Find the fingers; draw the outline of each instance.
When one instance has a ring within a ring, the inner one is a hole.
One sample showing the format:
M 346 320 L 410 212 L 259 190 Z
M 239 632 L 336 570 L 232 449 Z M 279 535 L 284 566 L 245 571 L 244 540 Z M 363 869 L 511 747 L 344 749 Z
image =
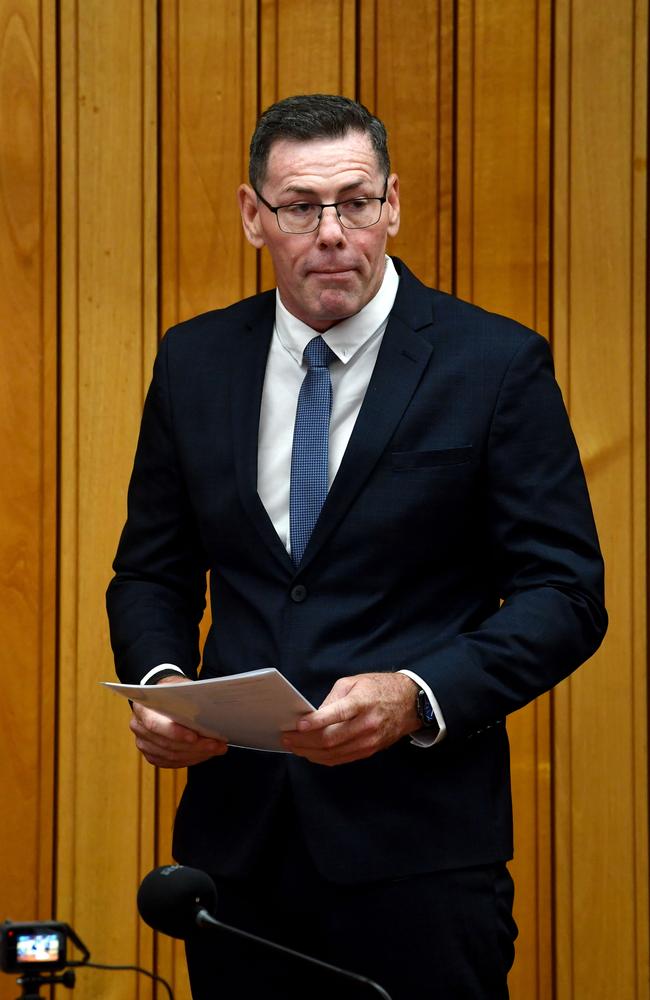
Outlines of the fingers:
M 330 693 L 317 711 L 311 713 L 300 720 L 295 731 L 285 733 L 283 737 L 283 745 L 293 753 L 306 757 L 314 762 L 325 763 L 335 758 L 338 760 L 341 748 L 345 746 L 348 751 L 350 747 L 366 730 L 368 720 L 360 716 L 361 702 L 350 693 L 355 688 L 356 678 L 345 678 L 336 682 Z
M 359 682 L 363 675 L 358 676 L 344 677 L 337 680 L 331 690 L 322 703 L 319 710 L 346 697 L 354 688 Z
M 161 745 L 172 743 L 181 746 L 195 743 L 199 734 L 155 710 L 135 702 L 133 704 L 132 731 L 146 731 L 151 742 Z
M 415 708 L 414 682 L 404 675 L 388 674 L 367 674 L 338 681 L 319 709 L 300 720 L 295 731 L 284 734 L 283 743 L 286 749 L 313 762 L 331 766 L 363 759 L 389 746 L 418 726 Z
M 296 728 L 298 732 L 307 733 L 348 722 L 354 719 L 364 708 L 364 702 L 353 695 L 350 695 L 328 704 L 324 703 L 318 710 L 303 717 L 297 724 Z
M 284 742 L 285 747 L 297 756 L 301 756 L 315 763 L 331 766 L 369 757 L 382 747 L 376 729 L 360 726 L 353 729 L 348 728 L 345 732 L 331 727 L 325 730 L 303 737 L 299 734 L 292 738 L 292 733 Z
M 179 768 L 202 762 L 213 756 L 227 752 L 227 744 L 222 741 L 202 736 L 194 731 L 174 722 L 162 714 L 135 703 L 129 729 L 134 733 L 136 746 L 148 762 L 158 767 Z

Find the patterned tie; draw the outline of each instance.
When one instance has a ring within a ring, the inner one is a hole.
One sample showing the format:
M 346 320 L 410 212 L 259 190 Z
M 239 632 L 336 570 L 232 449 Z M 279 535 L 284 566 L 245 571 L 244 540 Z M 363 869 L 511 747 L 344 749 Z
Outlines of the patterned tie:
M 327 495 L 328 487 L 328 463 L 329 425 L 331 406 L 331 381 L 328 365 L 335 356 L 320 335 L 307 344 L 303 353 L 309 366 L 299 393 L 293 439 L 290 487 L 290 536 L 292 560 L 297 566 L 300 562 Z

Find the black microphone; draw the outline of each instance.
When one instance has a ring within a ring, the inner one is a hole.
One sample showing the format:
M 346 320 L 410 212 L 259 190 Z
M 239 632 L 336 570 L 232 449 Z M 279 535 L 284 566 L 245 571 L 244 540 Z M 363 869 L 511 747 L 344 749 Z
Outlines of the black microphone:
M 137 896 L 138 910 L 144 921 L 152 928 L 173 937 L 183 939 L 187 938 L 200 923 L 197 919 L 200 913 L 212 914 L 216 912 L 217 893 L 213 880 L 203 871 L 179 865 L 160 866 L 148 874 L 141 883 Z
M 216 888 L 211 878 L 203 871 L 179 865 L 171 865 L 157 868 L 148 874 L 141 883 L 137 896 L 137 903 L 140 916 L 152 928 L 173 937 L 184 939 L 190 936 L 197 928 L 217 928 L 321 969 L 365 986 L 385 1000 L 391 1000 L 389 994 L 377 983 L 366 977 L 323 961 L 259 936 L 221 922 L 215 919 L 217 896 Z

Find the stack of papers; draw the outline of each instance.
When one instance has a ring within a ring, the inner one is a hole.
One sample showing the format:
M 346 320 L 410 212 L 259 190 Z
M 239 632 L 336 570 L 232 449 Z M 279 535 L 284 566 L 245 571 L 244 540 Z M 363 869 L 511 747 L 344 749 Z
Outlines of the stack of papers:
M 295 729 L 299 718 L 315 709 L 275 667 L 216 678 L 178 683 L 147 686 L 103 682 L 105 686 L 126 698 L 156 710 L 173 720 L 206 736 L 219 738 L 234 746 L 267 751 L 286 752 L 281 743 L 281 733 Z

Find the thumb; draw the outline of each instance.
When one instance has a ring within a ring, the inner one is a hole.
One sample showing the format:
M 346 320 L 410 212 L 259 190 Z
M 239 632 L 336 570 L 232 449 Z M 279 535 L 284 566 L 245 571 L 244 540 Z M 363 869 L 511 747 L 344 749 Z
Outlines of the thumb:
M 358 679 L 355 677 L 344 677 L 337 680 L 329 693 L 318 708 L 323 708 L 347 696 L 352 691 L 356 684 Z

